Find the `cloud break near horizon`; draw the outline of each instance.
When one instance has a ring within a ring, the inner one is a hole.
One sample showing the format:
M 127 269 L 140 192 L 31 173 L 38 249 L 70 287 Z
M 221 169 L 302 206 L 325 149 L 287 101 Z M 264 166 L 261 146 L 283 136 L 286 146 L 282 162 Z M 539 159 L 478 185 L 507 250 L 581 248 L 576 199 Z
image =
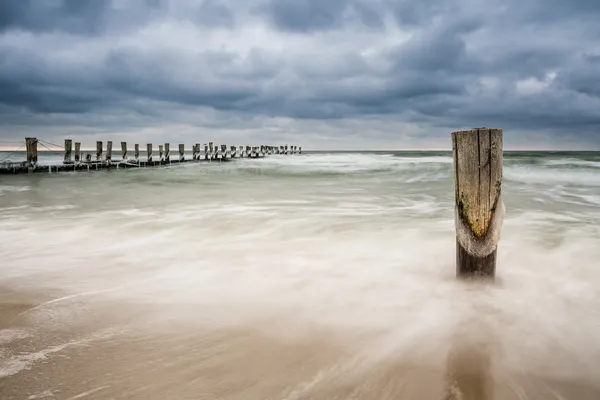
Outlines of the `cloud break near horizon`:
M 600 149 L 600 2 L 593 0 L 204 0 L 22 0 L 0 2 L 0 147 L 32 135 L 54 142 L 71 136 L 90 146 L 95 140 L 186 143 L 213 141 L 230 144 L 297 144 L 310 149 L 450 149 L 449 135 L 452 130 L 486 126 L 504 128 L 506 149 Z

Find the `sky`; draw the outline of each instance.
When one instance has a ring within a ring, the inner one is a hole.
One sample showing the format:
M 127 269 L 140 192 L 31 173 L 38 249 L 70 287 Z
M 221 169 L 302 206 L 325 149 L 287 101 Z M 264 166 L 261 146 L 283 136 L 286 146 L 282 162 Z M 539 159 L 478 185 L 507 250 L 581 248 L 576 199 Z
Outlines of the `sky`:
M 450 133 L 455 130 L 483 127 L 503 128 L 505 149 L 600 149 L 600 0 L 133 0 L 0 0 L 0 149 L 20 145 L 27 135 L 58 144 L 68 137 L 91 147 L 97 139 L 146 143 L 204 143 L 210 141 L 231 145 L 294 144 L 307 149 L 451 149 Z

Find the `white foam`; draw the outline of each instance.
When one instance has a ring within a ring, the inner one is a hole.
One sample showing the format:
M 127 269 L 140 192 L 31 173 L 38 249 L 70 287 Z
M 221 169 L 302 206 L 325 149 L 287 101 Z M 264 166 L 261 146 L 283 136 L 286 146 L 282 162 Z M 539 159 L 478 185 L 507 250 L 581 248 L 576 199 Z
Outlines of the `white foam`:
M 91 342 L 108 338 L 114 335 L 115 331 L 112 329 L 106 329 L 106 330 L 99 332 L 93 334 L 78 340 L 72 340 L 68 342 L 48 347 L 38 351 L 23 354 L 13 355 L 4 360 L 0 360 L 0 378 L 3 378 L 15 375 L 30 368 L 35 364 L 48 358 L 54 354 L 62 351 L 70 347 L 77 346 L 90 343 Z

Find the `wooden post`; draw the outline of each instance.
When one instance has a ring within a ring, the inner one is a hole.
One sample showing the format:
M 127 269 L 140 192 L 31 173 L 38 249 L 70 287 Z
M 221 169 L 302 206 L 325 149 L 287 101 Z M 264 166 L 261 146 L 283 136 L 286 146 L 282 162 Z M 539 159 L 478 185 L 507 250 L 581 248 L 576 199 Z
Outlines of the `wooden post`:
M 457 243 L 456 264 L 456 273 L 458 277 L 495 277 L 496 255 L 504 211 L 504 207 L 501 196 L 502 166 L 502 129 L 479 128 L 468 131 L 458 131 L 452 133 L 455 193 L 455 218 Z
M 111 162 L 112 156 L 112 141 L 107 141 L 106 156 L 106 160 L 109 164 Z
M 200 143 L 197 143 L 195 146 L 195 160 L 200 160 Z
M 159 145 L 159 162 L 162 162 L 163 160 L 163 145 Z
M 76 163 L 79 163 L 81 160 L 81 143 L 79 142 L 75 142 L 75 152 L 74 159 Z
M 96 159 L 97 161 L 101 160 L 102 152 L 102 148 L 103 146 L 102 141 L 97 141 L 96 144 Z
M 222 159 L 226 159 L 227 157 L 227 146 L 225 145 L 221 145 L 221 149 Z
M 299 154 L 302 154 L 302 147 L 299 147 Z
M 179 162 L 181 162 L 185 160 L 184 153 L 184 144 L 179 144 Z
M 153 147 L 151 143 L 148 143 L 147 146 L 147 160 L 148 162 L 152 162 L 152 154 L 153 150 L 152 147 Z
M 72 148 L 72 140 L 70 139 L 65 139 L 65 152 L 64 157 L 63 164 L 71 164 L 72 162 L 71 158 Z
M 27 138 L 25 139 L 26 143 L 27 161 L 28 167 L 32 168 L 36 168 L 37 166 L 38 157 L 37 150 L 37 145 L 38 141 L 37 138 Z
M 137 162 L 139 162 L 139 144 L 134 144 L 134 160 Z
M 231 158 L 235 158 L 236 156 L 236 147 L 234 146 L 230 146 L 230 148 Z
M 127 159 L 127 143 L 125 142 L 121 142 L 122 157 L 123 161 L 126 161 Z
M 204 156 L 205 160 L 208 160 L 209 159 L 209 155 L 208 146 L 207 144 L 204 144 Z
M 209 149 L 210 157 L 208 158 L 213 159 L 214 152 L 213 151 L 213 142 L 209 142 Z
M 165 162 L 170 163 L 170 145 L 169 143 L 165 143 Z

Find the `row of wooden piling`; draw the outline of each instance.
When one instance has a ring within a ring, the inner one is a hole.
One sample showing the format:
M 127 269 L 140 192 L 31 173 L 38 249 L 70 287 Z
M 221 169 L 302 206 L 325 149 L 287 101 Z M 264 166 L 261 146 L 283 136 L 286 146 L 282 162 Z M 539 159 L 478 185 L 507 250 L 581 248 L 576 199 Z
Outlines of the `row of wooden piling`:
M 121 159 L 116 162 L 113 158 L 113 141 L 107 141 L 105 153 L 102 141 L 97 141 L 95 154 L 82 152 L 80 142 L 74 142 L 70 139 L 65 139 L 64 146 L 64 156 L 62 165 L 53 165 L 43 166 L 38 164 L 38 146 L 39 140 L 35 138 L 25 138 L 26 152 L 26 161 L 17 163 L 13 162 L 0 165 L 0 173 L 51 172 L 97 169 L 143 167 L 159 166 L 192 161 L 199 162 L 199 161 L 218 162 L 229 161 L 236 158 L 262 158 L 268 155 L 277 154 L 302 154 L 302 147 L 284 145 L 276 146 L 265 145 L 257 146 L 238 146 L 216 145 L 212 142 L 205 144 L 203 154 L 200 143 L 192 145 L 192 159 L 185 159 L 185 144 L 179 144 L 177 159 L 171 159 L 170 144 L 158 145 L 158 153 L 156 158 L 151 142 L 146 145 L 146 161 L 140 161 L 140 144 L 134 144 L 133 157 L 129 158 L 127 142 L 121 142 Z

